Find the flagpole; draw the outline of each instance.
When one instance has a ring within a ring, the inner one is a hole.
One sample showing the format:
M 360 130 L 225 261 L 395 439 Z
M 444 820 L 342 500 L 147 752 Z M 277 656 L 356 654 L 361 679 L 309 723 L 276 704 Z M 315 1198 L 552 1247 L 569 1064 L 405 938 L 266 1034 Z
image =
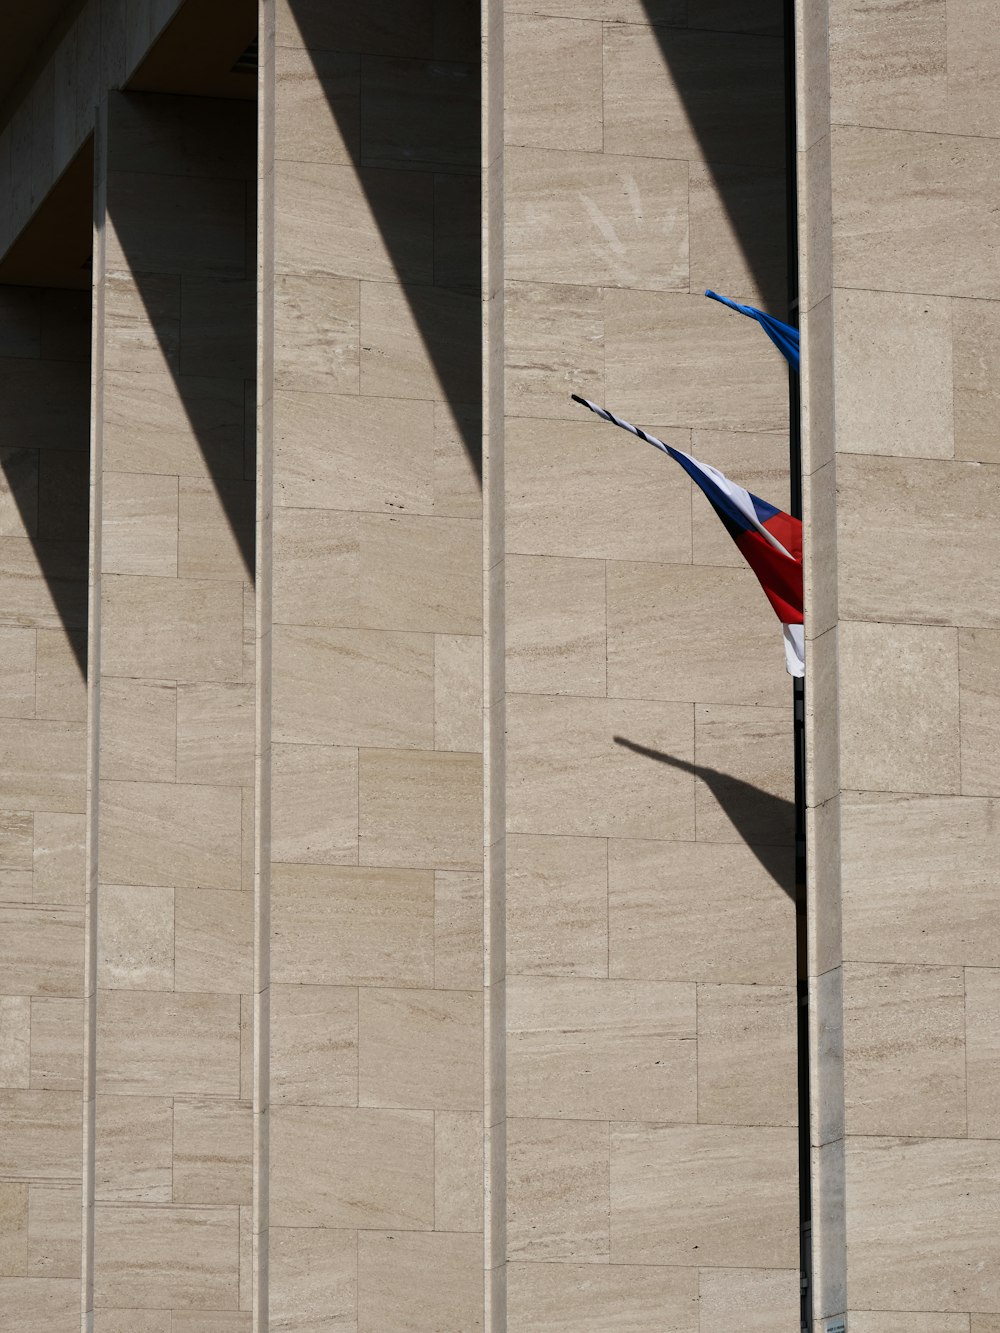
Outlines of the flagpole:
M 606 409 L 574 393 L 570 395 L 572 400 L 583 406 L 604 420 L 636 436 L 677 461 L 683 458 L 691 459 L 691 456 L 670 447 L 656 437 L 652 436 L 633 424 L 617 416 Z M 755 517 L 747 513 L 747 518 L 758 533 L 773 547 L 791 560 L 791 555 L 778 539 Z
M 669 448 L 657 438 L 648 434 L 640 428 L 612 413 L 608 410 L 574 393 L 569 396 L 573 401 L 587 408 L 603 419 L 631 433 L 661 451 L 669 454 Z
M 811 1333 L 813 1326 L 814 1281 L 812 1255 L 811 1106 L 811 1079 L 808 933 L 807 856 L 806 832 L 807 760 L 805 725 L 805 678 L 793 678 L 793 709 L 796 903 L 798 1108 L 801 1333 Z M 795 26 L 795 0 L 783 0 L 783 32 L 785 67 L 785 111 L 786 243 L 788 290 L 788 323 L 799 328 L 799 286 Z M 788 368 L 790 513 L 802 520 L 801 361 L 798 368 Z

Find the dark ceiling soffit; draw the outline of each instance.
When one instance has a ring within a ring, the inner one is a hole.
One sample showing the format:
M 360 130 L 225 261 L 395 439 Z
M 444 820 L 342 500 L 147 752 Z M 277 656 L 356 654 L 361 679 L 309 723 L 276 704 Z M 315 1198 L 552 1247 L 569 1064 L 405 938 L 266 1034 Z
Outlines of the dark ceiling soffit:
M 5 5 L 3 19 L 3 41 L 0 47 L 0 128 L 6 125 L 19 105 L 25 100 L 44 68 L 52 59 L 60 43 L 86 4 L 86 0 L 19 0 Z
M 129 90 L 218 97 L 249 101 L 256 99 L 256 81 L 252 73 L 257 34 L 257 0 L 187 0 L 161 34 L 126 86 Z M 0 261 L 0 283 L 87 290 L 92 281 L 92 206 L 94 149 L 92 135 L 82 146 Z M 85 0 L 78 0 L 64 9 L 61 21 L 52 30 L 29 71 L 31 81 L 50 57 Z
M 126 85 L 126 90 L 215 97 L 252 101 L 257 97 L 256 79 L 249 76 L 246 58 L 257 37 L 257 0 L 186 0 L 162 33 Z
M 0 261 L 0 283 L 68 289 L 90 290 L 92 278 L 94 140 L 90 136 L 36 210 L 28 223 Z

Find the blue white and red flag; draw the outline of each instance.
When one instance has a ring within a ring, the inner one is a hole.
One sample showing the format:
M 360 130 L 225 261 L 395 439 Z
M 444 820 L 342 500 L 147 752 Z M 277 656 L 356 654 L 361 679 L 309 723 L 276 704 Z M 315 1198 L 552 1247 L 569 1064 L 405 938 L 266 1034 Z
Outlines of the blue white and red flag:
M 782 626 L 787 671 L 795 677 L 804 676 L 802 533 L 801 521 L 747 491 L 716 468 L 666 444 L 594 403 L 574 394 L 573 399 L 611 423 L 629 431 L 674 459 L 700 488 L 727 529 L 761 585 Z

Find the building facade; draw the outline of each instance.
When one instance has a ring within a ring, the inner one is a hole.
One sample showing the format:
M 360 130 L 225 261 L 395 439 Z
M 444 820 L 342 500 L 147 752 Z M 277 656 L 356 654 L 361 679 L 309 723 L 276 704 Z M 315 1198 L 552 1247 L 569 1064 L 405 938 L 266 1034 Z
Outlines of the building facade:
M 183 0 L 41 0 L 5 22 L 0 113 L 0 1333 L 785 1333 L 1000 1333 L 1000 444 L 1000 34 L 983 0 L 854 1 L 570 0 Z M 730 539 L 679 468 L 576 407 L 571 392 L 605 403 L 783 507 L 804 507 L 806 586 L 805 761 L 797 796 L 795 711 L 776 621 Z M 756 327 L 702 297 L 707 286 L 802 323 L 801 385 Z

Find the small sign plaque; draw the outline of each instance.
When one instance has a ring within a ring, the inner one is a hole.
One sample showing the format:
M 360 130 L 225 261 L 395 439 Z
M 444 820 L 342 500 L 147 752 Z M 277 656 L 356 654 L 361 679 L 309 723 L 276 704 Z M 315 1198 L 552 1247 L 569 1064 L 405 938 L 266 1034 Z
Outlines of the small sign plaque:
M 846 1320 L 842 1317 L 838 1317 L 826 1323 L 825 1333 L 846 1333 Z

